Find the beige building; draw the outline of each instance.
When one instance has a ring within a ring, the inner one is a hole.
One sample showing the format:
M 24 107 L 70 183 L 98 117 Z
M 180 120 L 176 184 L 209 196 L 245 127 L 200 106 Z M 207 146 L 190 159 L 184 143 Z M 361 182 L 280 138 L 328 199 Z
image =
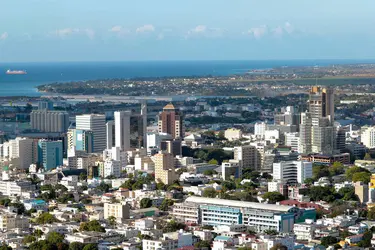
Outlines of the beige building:
M 354 183 L 355 191 L 355 193 L 358 197 L 361 203 L 365 203 L 368 202 L 369 198 L 369 188 L 367 184 L 357 181 L 359 182 Z
M 233 141 L 238 140 L 242 138 L 242 131 L 238 129 L 232 128 L 225 130 L 224 136 L 226 136 L 224 137 L 230 141 Z
M 114 204 L 108 203 L 104 203 L 104 219 L 108 219 L 110 217 L 115 217 L 117 221 L 122 221 L 129 218 L 129 212 L 130 210 L 128 205 L 119 203 Z
M 15 213 L 3 213 L 5 214 L 0 214 L 0 230 L 9 230 L 17 228 L 24 229 L 29 228 L 29 219 L 20 215 L 18 215 Z
M 160 153 L 156 154 L 153 158 L 155 165 L 155 179 L 157 182 L 161 182 L 167 185 L 168 185 L 172 184 L 176 179 L 177 181 L 177 176 L 175 172 L 175 168 L 174 163 L 175 163 L 173 155 L 170 153 L 158 152 Z
M 257 148 L 255 147 L 257 146 L 249 145 L 245 145 L 247 146 L 242 146 L 234 147 L 234 160 L 242 161 L 242 168 L 245 169 L 259 169 L 259 165 L 261 165 L 257 162 L 259 161 L 258 156 L 259 153 Z

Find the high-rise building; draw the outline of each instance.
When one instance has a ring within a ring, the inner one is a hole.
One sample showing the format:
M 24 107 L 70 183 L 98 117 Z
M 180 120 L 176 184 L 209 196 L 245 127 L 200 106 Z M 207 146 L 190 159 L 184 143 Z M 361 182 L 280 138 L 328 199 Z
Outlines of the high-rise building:
M 114 113 L 115 135 L 115 146 L 118 147 L 123 150 L 129 150 L 130 148 L 130 125 L 131 111 L 118 111 Z
M 320 118 L 325 117 L 329 118 L 330 122 L 333 123 L 334 117 L 334 94 L 332 89 L 330 88 L 323 88 L 316 86 L 315 86 L 311 88 L 309 98 L 309 111 L 311 114 L 312 118 Z
M 46 109 L 42 110 L 35 110 L 31 112 L 30 117 L 31 128 L 37 130 L 41 132 L 56 132 L 65 133 L 67 130 L 69 126 L 69 115 L 67 112 L 63 111 L 50 111 Z
M 221 167 L 222 171 L 222 178 L 227 181 L 228 180 L 241 178 L 242 176 L 242 161 L 240 160 L 229 160 L 229 162 L 223 162 Z
M 308 178 L 312 178 L 312 163 L 310 162 L 298 161 L 281 161 L 283 162 L 275 163 L 273 165 L 273 179 L 276 180 L 284 181 L 290 183 L 298 183 L 303 184 L 306 179 Z
M 330 154 L 334 153 L 336 141 L 335 140 L 336 132 L 334 128 L 334 97 L 333 90 L 329 88 L 312 87 L 309 97 L 309 112 L 301 113 L 300 136 L 300 147 L 301 153 L 307 154 L 310 153 L 316 153 Z
M 240 146 L 234 147 L 234 160 L 242 161 L 242 168 L 245 169 L 254 169 L 252 170 L 258 169 L 259 166 L 258 161 L 258 155 L 259 153 L 256 147 L 252 145 L 248 145 L 244 146 Z
M 361 138 L 361 142 L 368 148 L 370 149 L 375 148 L 375 126 L 371 126 L 373 127 L 366 127 L 362 128 Z
M 63 163 L 63 145 L 62 141 L 57 141 L 39 140 L 38 145 L 39 162 L 42 164 L 45 170 L 50 170 L 57 167 L 57 166 L 61 166 Z
M 291 147 L 291 149 L 297 152 L 300 152 L 300 139 L 298 131 L 293 133 L 286 133 L 284 134 L 285 138 L 285 145 Z
M 68 150 L 72 150 L 73 149 L 77 151 L 84 151 L 88 153 L 92 153 L 94 149 L 94 139 L 92 131 L 86 130 L 73 129 L 69 129 L 67 133 L 67 136 Z
M 159 152 L 158 154 L 154 155 L 153 159 L 155 164 L 155 179 L 157 182 L 161 182 L 167 185 L 171 185 L 177 178 L 175 171 L 175 167 L 174 165 L 175 163 L 173 155 L 171 153 Z
M 93 152 L 100 153 L 106 148 L 106 120 L 105 115 L 95 114 L 87 114 L 83 115 L 77 115 L 76 118 L 76 129 L 81 130 L 91 130 L 94 138 L 93 140 L 94 148 Z
M 274 124 L 279 125 L 290 125 L 288 126 L 295 125 L 299 126 L 298 125 L 300 122 L 300 114 L 296 112 L 293 106 L 287 106 L 278 110 L 274 116 Z
M 184 138 L 184 134 L 183 117 L 182 115 L 178 109 L 174 107 L 174 105 L 170 103 L 164 107 L 162 112 L 159 115 L 158 127 L 159 133 L 166 133 L 171 134 L 174 139 Z
M 115 125 L 114 121 L 108 121 L 106 124 L 106 149 L 112 149 L 110 148 L 115 147 Z
M 32 163 L 33 164 L 37 162 L 36 143 L 33 139 L 17 137 L 17 138 L 4 143 L 0 145 L 0 158 L 5 159 L 18 159 L 12 162 L 17 167 L 23 169 L 28 169 Z

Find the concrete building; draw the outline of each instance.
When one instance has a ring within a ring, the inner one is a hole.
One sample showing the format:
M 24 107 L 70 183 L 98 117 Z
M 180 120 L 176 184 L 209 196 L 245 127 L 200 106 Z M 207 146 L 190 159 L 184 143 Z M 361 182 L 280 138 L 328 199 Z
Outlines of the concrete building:
M 87 130 L 92 131 L 93 136 L 94 138 L 93 142 L 94 146 L 94 152 L 99 153 L 101 153 L 106 147 L 106 120 L 105 115 L 93 114 L 87 114 L 83 115 L 77 115 L 76 118 L 76 129 L 81 130 Z
M 257 122 L 259 123 L 255 123 L 254 128 L 254 135 L 262 139 L 263 138 L 265 137 L 265 132 L 267 129 L 267 124 L 264 122 Z
M 301 153 L 315 153 L 332 154 L 335 149 L 336 143 L 335 139 L 336 131 L 333 126 L 334 122 L 334 94 L 332 89 L 328 88 L 321 88 L 316 86 L 311 88 L 309 95 L 309 112 L 301 113 L 300 136 L 300 147 Z
M 49 170 L 56 168 L 57 166 L 61 166 L 63 163 L 63 146 L 62 141 L 57 141 L 39 140 L 38 143 L 38 159 L 39 161 L 43 166 L 46 171 Z
M 104 219 L 108 219 L 110 217 L 115 217 L 117 221 L 123 221 L 129 218 L 129 214 L 130 210 L 128 205 L 119 203 L 114 204 L 110 203 L 104 203 Z
M 362 182 L 356 182 L 354 183 L 355 193 L 358 197 L 361 203 L 367 203 L 369 199 L 369 189 L 368 185 Z
M 242 131 L 238 129 L 232 128 L 225 130 L 224 135 L 224 137 L 230 141 L 233 141 L 238 140 L 242 138 Z
M 23 193 L 26 193 L 31 192 L 35 190 L 35 185 L 33 184 L 29 181 L 0 181 L 0 193 L 5 196 L 17 196 L 21 197 Z
M 108 159 L 104 162 L 104 173 L 103 177 L 105 178 L 109 176 L 114 176 L 118 178 L 121 177 L 121 162 L 116 160 Z
M 258 151 L 256 147 L 252 145 L 248 145 L 244 146 L 234 147 L 234 160 L 242 161 L 242 168 L 245 169 L 257 169 L 258 163 Z
M 164 107 L 162 112 L 159 114 L 158 127 L 158 132 L 161 133 L 167 133 L 171 135 L 172 135 L 173 139 L 183 139 L 184 137 L 184 131 L 183 116 L 181 112 L 172 104 L 170 103 Z
M 131 111 L 116 111 L 118 112 L 114 112 L 114 116 L 115 136 L 115 146 L 121 148 L 119 149 L 128 150 L 130 149 L 130 123 Z
M 16 167 L 22 169 L 29 169 L 30 165 L 36 163 L 38 160 L 37 148 L 36 143 L 33 139 L 18 137 L 16 139 L 5 142 L 0 145 L 0 159 L 5 159 L 9 160 L 14 159 L 18 159 L 14 162 Z
M 175 172 L 174 159 L 173 155 L 169 153 L 160 152 L 153 157 L 153 158 L 155 165 L 155 179 L 157 182 L 161 182 L 167 185 L 168 185 L 172 184 L 176 179 L 177 181 L 177 177 Z
M 242 177 L 242 161 L 235 160 L 231 160 L 228 162 L 223 162 L 221 167 L 222 169 L 222 178 L 225 180 L 237 179 Z
M 71 150 L 82 151 L 86 151 L 84 152 L 90 153 L 94 152 L 94 137 L 92 131 L 75 129 L 69 129 L 67 133 L 67 142 L 68 152 Z
M 284 135 L 285 141 L 285 145 L 291 147 L 292 150 L 297 152 L 301 152 L 300 145 L 300 139 L 298 131 L 293 133 L 285 133 Z
M 5 231 L 6 231 L 18 228 L 19 229 L 29 229 L 30 224 L 28 218 L 21 215 L 19 215 L 15 213 L 3 213 L 1 214 L 0 215 L 0 230 Z
M 50 111 L 46 109 L 42 110 L 35 110 L 30 113 L 30 120 L 31 128 L 36 130 L 40 132 L 58 132 L 62 133 L 66 132 L 69 126 L 69 115 L 67 112 L 61 111 Z
M 211 225 L 213 226 L 243 224 L 258 232 L 262 232 L 266 230 L 275 230 L 279 232 L 292 232 L 295 219 L 297 220 L 300 217 L 315 219 L 316 214 L 315 209 L 308 209 L 303 211 L 296 207 L 257 203 L 249 202 L 226 200 L 202 197 L 189 196 L 183 203 L 175 203 L 173 210 L 173 215 L 179 220 L 187 224 L 195 223 L 201 225 Z
M 312 178 L 312 163 L 310 162 L 298 161 L 281 161 L 283 162 L 275 163 L 273 165 L 273 176 L 274 180 L 278 180 L 283 181 L 290 183 L 298 183 L 303 184 L 306 178 Z
M 371 126 L 373 127 L 365 127 L 360 130 L 362 130 L 361 137 L 361 141 L 366 147 L 370 149 L 375 148 L 375 126 Z

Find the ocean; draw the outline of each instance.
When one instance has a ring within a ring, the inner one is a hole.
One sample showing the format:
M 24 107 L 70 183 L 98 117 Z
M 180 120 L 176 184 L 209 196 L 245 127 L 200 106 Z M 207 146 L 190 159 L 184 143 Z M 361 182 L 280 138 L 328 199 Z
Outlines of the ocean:
M 190 76 L 203 76 L 207 75 L 220 76 L 224 76 L 238 74 L 244 74 L 246 71 L 254 69 L 262 69 L 285 66 L 324 66 L 336 64 L 374 63 L 375 61 L 357 60 L 281 60 L 267 61 L 262 61 L 154 61 L 132 62 L 77 62 L 43 63 L 0 63 L 0 96 L 39 96 L 43 94 L 37 92 L 36 86 L 47 83 L 116 78 L 157 77 Z M 4 73 L 9 69 L 14 70 L 26 70 L 28 75 L 8 75 Z

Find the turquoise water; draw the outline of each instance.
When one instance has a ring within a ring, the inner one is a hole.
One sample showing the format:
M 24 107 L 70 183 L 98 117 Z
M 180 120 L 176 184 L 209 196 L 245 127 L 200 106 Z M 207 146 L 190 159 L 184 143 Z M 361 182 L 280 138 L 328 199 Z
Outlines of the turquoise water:
M 122 78 L 149 77 L 186 76 L 203 76 L 207 75 L 220 76 L 238 74 L 242 74 L 251 69 L 261 69 L 285 66 L 313 66 L 317 65 L 321 66 L 335 64 L 368 63 L 374 63 L 375 61 L 337 60 L 294 60 L 292 61 L 161 61 L 139 62 L 81 62 L 47 63 L 0 63 L 0 96 L 40 96 L 41 94 L 36 91 L 35 87 L 42 84 L 48 83 L 99 79 Z M 19 70 L 25 70 L 29 73 L 26 75 L 5 75 L 6 69 Z

